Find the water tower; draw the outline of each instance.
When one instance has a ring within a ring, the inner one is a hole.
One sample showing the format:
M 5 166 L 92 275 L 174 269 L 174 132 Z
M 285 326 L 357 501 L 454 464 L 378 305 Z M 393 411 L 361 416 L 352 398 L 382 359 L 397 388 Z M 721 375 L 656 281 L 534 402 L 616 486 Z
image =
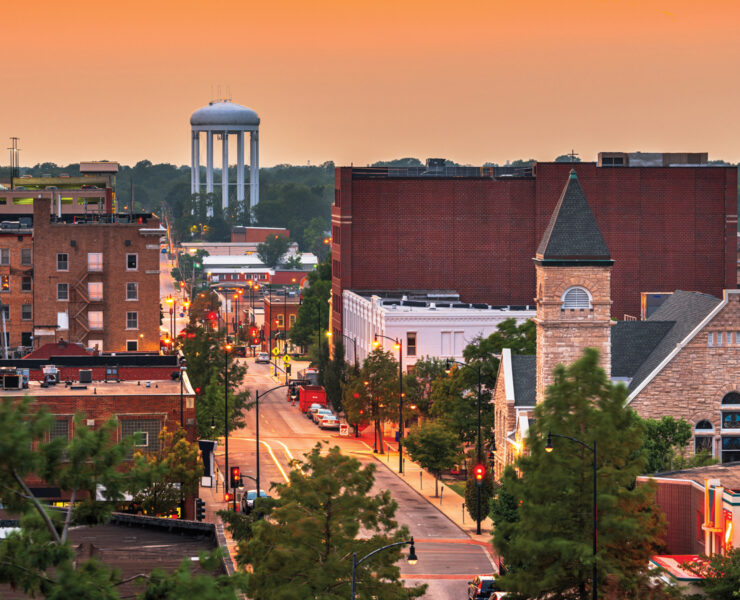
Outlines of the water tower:
M 237 158 L 236 197 L 238 202 L 245 201 L 244 154 L 244 132 L 250 132 L 250 209 L 255 207 L 259 200 L 259 117 L 255 111 L 227 100 L 212 102 L 193 113 L 190 119 L 192 139 L 191 166 L 191 193 L 201 193 L 200 170 L 200 133 L 205 131 L 207 140 L 206 181 L 206 193 L 214 193 L 213 168 L 213 144 L 214 134 L 222 140 L 222 205 L 225 210 L 228 206 L 228 192 L 229 186 L 228 167 L 229 135 L 237 135 Z

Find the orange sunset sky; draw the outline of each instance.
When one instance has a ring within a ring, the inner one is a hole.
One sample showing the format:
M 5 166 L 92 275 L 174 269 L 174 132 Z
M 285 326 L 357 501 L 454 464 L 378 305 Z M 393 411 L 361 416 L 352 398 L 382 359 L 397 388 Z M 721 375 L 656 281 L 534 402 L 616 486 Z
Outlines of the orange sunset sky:
M 520 158 L 549 160 L 574 148 L 584 160 L 594 160 L 599 150 L 708 151 L 711 157 L 740 162 L 738 107 L 740 103 L 740 3 L 733 1 L 638 0 L 482 1 L 249 0 L 171 1 L 4 1 L 0 20 L 3 60 L 0 69 L 0 143 L 7 148 L 9 136 L 21 137 L 21 166 L 48 161 L 62 164 L 103 158 L 130 164 L 142 159 L 189 165 L 189 114 L 229 89 L 232 100 L 257 110 L 261 118 L 261 165 L 330 161 L 355 165 L 404 156 L 438 156 L 469 164 Z M 8 163 L 8 151 L 2 150 L 0 165 Z

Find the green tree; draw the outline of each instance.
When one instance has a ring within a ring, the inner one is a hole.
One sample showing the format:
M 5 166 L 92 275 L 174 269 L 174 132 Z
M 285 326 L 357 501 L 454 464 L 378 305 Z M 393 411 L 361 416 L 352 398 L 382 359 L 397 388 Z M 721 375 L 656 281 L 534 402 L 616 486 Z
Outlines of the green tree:
M 467 476 L 465 490 L 465 506 L 472 519 L 477 520 L 478 514 L 478 491 L 479 487 L 474 477 L 473 467 L 477 464 L 477 457 L 474 456 L 467 461 Z M 494 495 L 494 483 L 492 470 L 484 455 L 481 463 L 486 467 L 485 476 L 480 487 L 480 502 L 481 506 L 480 510 L 481 520 L 487 517 L 490 510 L 491 501 Z
M 459 459 L 461 451 L 459 439 L 444 426 L 438 422 L 427 421 L 422 424 L 411 429 L 405 437 L 404 441 L 406 450 L 411 459 L 435 475 L 435 498 L 438 494 L 438 481 L 442 471 L 453 467 Z
M 141 505 L 145 513 L 151 515 L 171 515 L 184 499 L 196 494 L 203 468 L 200 459 L 200 452 L 197 442 L 187 442 L 185 429 L 180 428 L 173 431 L 163 428 L 159 435 L 159 446 L 155 452 L 135 452 L 133 465 L 130 475 L 137 484 L 138 491 L 133 497 L 134 502 Z
M 710 557 L 703 556 L 698 559 L 700 560 L 684 564 L 688 569 L 703 578 L 698 584 L 710 600 L 737 600 L 740 595 L 740 549 L 733 548 L 727 551 L 726 555 L 716 554 Z
M 263 243 L 257 245 L 257 255 L 266 267 L 270 268 L 274 268 L 280 264 L 284 256 L 287 252 L 290 244 L 289 238 L 281 235 L 268 235 Z
M 372 422 L 374 427 L 375 449 L 382 454 L 384 451 L 381 422 L 397 418 L 398 412 L 399 393 L 398 374 L 398 364 L 391 353 L 378 348 L 371 352 L 365 360 L 359 374 L 351 377 L 348 381 L 343 398 L 343 403 L 347 419 L 351 423 Z
M 319 444 L 307 454 L 305 462 L 291 472 L 289 484 L 272 484 L 278 498 L 269 518 L 253 523 L 251 529 L 252 537 L 240 541 L 237 558 L 240 563 L 249 566 L 247 595 L 255 600 L 317 598 L 336 600 L 348 598 L 351 590 L 352 552 L 361 557 L 380 547 L 409 539 L 406 527 L 399 528 L 393 517 L 397 507 L 388 490 L 371 496 L 375 467 L 372 463 L 363 466 L 356 459 L 343 455 L 337 446 L 323 453 Z M 415 598 L 424 594 L 426 586 L 405 588 L 399 579 L 400 571 L 396 565 L 402 554 L 400 546 L 380 552 L 357 568 L 356 578 L 359 599 L 381 598 L 387 600 Z M 358 537 L 362 526 L 371 536 Z
M 298 254 L 289 257 L 282 263 L 282 267 L 286 269 L 296 270 L 300 270 L 303 266 L 302 261 L 302 254 L 298 253 Z
M 423 357 L 415 362 L 413 373 L 404 377 L 404 392 L 409 406 L 416 405 L 419 415 L 425 417 L 429 416 L 432 403 L 431 395 L 433 382 L 437 379 L 446 377 L 445 366 L 445 360 L 432 357 Z
M 124 459 L 131 451 L 134 439 L 130 437 L 118 443 L 113 442 L 118 426 L 114 419 L 94 431 L 87 428 L 81 415 L 75 417 L 74 437 L 70 440 L 59 438 L 47 442 L 53 419 L 46 409 L 37 407 L 30 397 L 19 399 L 4 398 L 0 403 L 0 501 L 5 509 L 20 516 L 20 527 L 0 542 L 0 582 L 25 595 L 66 600 L 119 600 L 118 586 L 124 583 L 119 572 L 95 559 L 79 560 L 69 541 L 69 530 L 74 526 L 104 522 L 125 490 L 132 491 L 133 480 L 122 468 Z M 185 559 L 174 575 L 158 570 L 136 576 L 145 588 L 139 597 L 151 600 L 174 600 L 185 596 L 184 590 L 202 592 L 198 597 L 213 600 L 236 599 L 235 590 L 243 585 L 242 576 L 212 576 L 220 567 L 219 556 L 202 555 L 201 565 L 209 574 L 192 575 L 192 560 Z M 33 475 L 42 477 L 46 485 L 57 487 L 70 498 L 70 510 L 60 511 L 41 504 L 29 490 L 28 479 Z M 104 502 L 96 500 L 100 494 Z
M 347 366 L 344 356 L 344 345 L 340 335 L 338 339 L 334 340 L 334 344 L 332 360 L 329 361 L 324 378 L 324 386 L 330 403 L 335 412 L 340 413 L 343 409 L 342 395 L 347 376 Z
M 299 307 L 296 320 L 289 332 L 290 341 L 295 345 L 305 347 L 316 345 L 321 341 L 329 325 L 329 307 L 328 302 L 331 292 L 331 265 L 327 262 L 319 264 L 316 270 L 309 272 L 307 279 L 307 284 L 302 293 L 302 302 Z
M 518 505 L 516 522 L 506 521 L 497 522 L 493 542 L 510 571 L 499 579 L 503 588 L 529 598 L 557 597 L 565 599 L 590 597 L 592 558 L 592 454 L 579 443 L 553 437 L 554 452 L 545 452 L 545 441 L 549 432 L 577 439 L 590 446 L 597 444 L 598 523 L 598 586 L 603 589 L 607 582 L 620 590 L 619 598 L 635 598 L 651 587 L 648 574 L 649 557 L 659 551 L 665 524 L 654 500 L 654 485 L 635 485 L 635 478 L 643 472 L 644 460 L 641 450 L 644 442 L 644 427 L 635 413 L 626 405 L 627 391 L 626 386 L 612 384 L 598 365 L 598 351 L 588 348 L 581 359 L 568 367 L 558 366 L 553 371 L 553 384 L 547 389 L 545 401 L 538 405 L 526 441 L 527 453 L 518 459 L 519 479 L 510 468 L 504 478 L 504 484 Z
M 672 470 L 679 458 L 686 448 L 693 435 L 691 424 L 683 419 L 675 419 L 671 416 L 664 416 L 660 419 L 644 419 L 643 424 L 646 430 L 644 450 L 646 457 L 645 473 L 654 473 Z

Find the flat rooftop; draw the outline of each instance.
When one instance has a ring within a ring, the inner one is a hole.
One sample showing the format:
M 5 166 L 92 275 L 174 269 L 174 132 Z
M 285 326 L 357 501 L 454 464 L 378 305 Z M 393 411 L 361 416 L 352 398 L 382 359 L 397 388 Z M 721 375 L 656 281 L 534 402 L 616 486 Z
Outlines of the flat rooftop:
M 504 313 L 510 312 L 515 313 L 533 313 L 537 310 L 535 305 L 491 305 L 483 303 L 473 303 L 461 302 L 457 293 L 452 292 L 426 295 L 415 293 L 404 294 L 346 290 L 369 301 L 374 301 L 383 309 L 390 311 L 397 311 L 423 313 L 428 313 L 432 311 L 452 311 L 456 314 L 483 315 L 485 311 Z
M 692 481 L 703 487 L 706 479 L 719 479 L 723 488 L 740 494 L 740 462 L 738 463 L 720 464 L 655 474 L 653 477 L 657 479 L 671 479 Z M 651 476 L 646 475 L 641 477 L 647 478 Z
M 9 397 L 29 395 L 35 398 L 67 396 L 91 396 L 95 395 L 116 396 L 146 395 L 150 396 L 165 395 L 180 395 L 180 382 L 169 379 L 150 380 L 150 387 L 146 386 L 147 380 L 131 380 L 116 382 L 95 381 L 91 383 L 83 384 L 76 382 L 68 386 L 64 382 L 42 388 L 40 381 L 29 381 L 28 388 L 20 390 L 5 389 L 1 391 L 3 397 Z M 187 386 L 184 391 L 187 394 L 193 394 Z

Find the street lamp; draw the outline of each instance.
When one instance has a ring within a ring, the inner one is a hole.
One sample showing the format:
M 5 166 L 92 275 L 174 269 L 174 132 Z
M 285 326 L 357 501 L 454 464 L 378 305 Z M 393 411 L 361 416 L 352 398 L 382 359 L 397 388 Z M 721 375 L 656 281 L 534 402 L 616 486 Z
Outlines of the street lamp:
M 225 486 L 227 493 L 230 486 L 230 482 L 226 478 L 229 478 L 230 471 L 229 468 L 229 457 L 228 442 L 229 436 L 228 413 L 228 361 L 229 353 L 233 346 L 227 342 L 224 346 L 224 356 L 225 360 L 224 365 L 225 369 L 224 376 L 224 406 L 225 412 L 224 417 L 225 435 Z M 233 500 L 233 510 L 236 511 L 236 497 L 234 489 Z
M 383 338 L 394 342 L 394 348 L 398 350 L 399 374 L 399 437 L 398 441 L 399 459 L 399 473 L 403 473 L 403 438 L 404 434 L 403 417 L 403 389 L 402 366 L 402 349 L 401 340 L 388 337 L 387 336 L 375 333 L 374 337 L 373 346 L 376 348 L 380 346 L 380 342 L 378 338 Z
M 418 558 L 415 552 L 414 538 L 412 536 L 409 540 L 386 545 L 371 552 L 358 561 L 357 556 L 355 552 L 352 553 L 352 600 L 355 600 L 356 594 L 356 568 L 366 560 L 383 550 L 408 544 L 410 545 L 409 552 L 407 560 L 410 565 L 414 565 L 418 562 Z
M 354 360 L 356 370 L 359 370 L 359 367 L 357 355 L 357 338 L 354 338 L 342 333 L 339 334 L 345 339 L 353 342 Z M 327 330 L 326 337 L 332 338 L 333 334 L 331 330 Z
M 596 561 L 597 549 L 597 444 L 595 440 L 592 447 L 580 440 L 569 436 L 548 432 L 545 451 L 550 454 L 554 449 L 552 445 L 552 437 L 556 437 L 566 439 L 579 444 L 592 452 L 593 458 L 592 464 L 593 472 L 593 504 L 592 508 L 593 516 L 593 523 L 592 540 L 593 546 L 592 551 L 593 555 L 592 576 L 592 596 L 593 600 L 597 600 L 597 565 Z
M 475 368 L 477 372 L 477 461 L 478 466 L 482 464 L 481 426 L 481 400 L 482 396 L 481 375 L 481 364 L 473 365 L 447 358 L 445 371 L 449 375 L 452 364 L 457 364 L 463 367 Z M 481 535 L 481 485 L 477 485 L 476 534 Z
M 259 390 L 255 390 L 255 421 L 256 443 L 256 476 L 255 480 L 257 489 L 257 494 L 259 498 L 260 484 L 260 444 L 259 435 L 260 437 L 259 428 L 259 405 L 260 393 Z M 284 384 L 273 387 L 260 395 L 264 396 L 278 389 L 288 387 L 288 384 Z

